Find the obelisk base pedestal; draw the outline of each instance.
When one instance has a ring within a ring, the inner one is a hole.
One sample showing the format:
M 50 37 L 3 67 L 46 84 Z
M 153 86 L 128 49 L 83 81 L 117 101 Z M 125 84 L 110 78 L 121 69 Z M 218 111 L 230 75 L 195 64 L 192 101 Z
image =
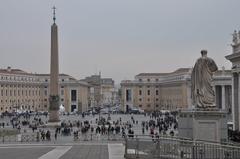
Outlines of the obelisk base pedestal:
M 227 113 L 222 111 L 206 111 L 191 110 L 187 111 L 182 111 L 180 112 L 178 121 L 179 125 L 179 132 L 178 137 L 190 138 L 194 140 L 201 140 L 219 142 L 226 142 L 227 140 Z
M 49 113 L 49 121 L 47 122 L 59 122 L 60 121 L 59 118 L 59 112 L 55 110 L 50 110 Z
M 57 95 L 50 95 L 49 102 L 50 107 L 49 110 L 49 121 L 47 122 L 57 122 L 61 121 L 59 119 L 59 96 Z M 55 89 L 54 91 L 56 91 Z
M 61 123 L 59 119 L 59 112 L 55 110 L 53 110 L 51 111 L 50 109 L 49 114 L 49 119 L 47 124 L 43 125 L 44 128 L 56 128 L 61 126 Z

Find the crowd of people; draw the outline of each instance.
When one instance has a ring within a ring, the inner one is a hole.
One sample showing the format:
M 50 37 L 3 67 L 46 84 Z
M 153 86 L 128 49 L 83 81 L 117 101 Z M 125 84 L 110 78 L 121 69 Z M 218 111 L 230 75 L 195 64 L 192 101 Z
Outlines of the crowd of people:
M 168 130 L 170 135 L 172 136 L 176 135 L 174 133 L 177 129 L 178 125 L 175 113 L 171 113 L 167 112 L 163 114 L 164 113 L 157 112 L 159 113 L 155 113 L 151 116 L 149 121 L 142 122 L 142 133 L 145 134 L 145 129 L 147 132 L 149 128 L 150 129 L 150 133 L 151 135 L 158 134 L 166 135 Z
M 134 137 L 134 135 L 142 135 L 154 137 L 158 137 L 160 135 L 170 135 L 174 136 L 178 126 L 177 120 L 176 113 L 172 113 L 168 112 L 164 113 L 158 112 L 146 114 L 145 113 L 144 117 L 139 118 L 138 116 L 142 116 L 144 115 L 128 115 L 128 118 L 121 119 L 125 116 L 119 115 L 118 118 L 114 118 L 113 117 L 111 121 L 111 115 L 106 116 L 98 116 L 90 115 L 92 120 L 87 120 L 86 115 L 82 116 L 79 115 L 74 118 L 75 119 L 66 117 L 56 129 L 51 131 L 47 128 L 44 128 L 44 126 L 47 122 L 48 115 L 44 114 L 36 114 L 27 113 L 18 115 L 10 116 L 1 116 L 2 119 L 7 118 L 10 120 L 4 120 L 7 122 L 0 122 L 0 126 L 5 127 L 5 125 L 11 126 L 13 129 L 17 129 L 19 132 L 24 133 L 28 130 L 28 133 L 30 129 L 32 133 L 37 133 L 37 140 L 47 141 L 51 141 L 51 134 L 57 140 L 59 136 L 73 136 L 76 140 L 82 135 L 89 134 L 97 136 L 104 136 L 115 135 L 123 138 L 126 137 Z

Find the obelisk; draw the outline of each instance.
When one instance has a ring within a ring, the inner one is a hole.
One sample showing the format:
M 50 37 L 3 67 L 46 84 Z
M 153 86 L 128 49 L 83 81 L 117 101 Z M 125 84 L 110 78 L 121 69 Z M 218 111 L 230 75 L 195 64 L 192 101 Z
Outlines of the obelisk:
M 53 8 L 53 23 L 51 27 L 51 54 L 50 73 L 50 87 L 49 106 L 49 122 L 58 122 L 59 120 L 59 111 L 58 113 L 59 107 L 59 82 L 58 84 L 59 71 L 58 46 L 58 30 L 57 26 L 55 22 L 56 21 L 55 12 L 56 8 L 54 6 Z

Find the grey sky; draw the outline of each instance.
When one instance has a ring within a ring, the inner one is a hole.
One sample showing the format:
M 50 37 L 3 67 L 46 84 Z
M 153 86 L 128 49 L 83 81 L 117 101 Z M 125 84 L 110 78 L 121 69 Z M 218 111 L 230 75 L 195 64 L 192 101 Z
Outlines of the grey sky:
M 25 70 L 29 72 L 49 73 L 50 49 L 50 26 L 52 23 L 52 6 L 56 4 L 57 10 L 57 22 L 59 29 L 59 38 L 60 72 L 66 73 L 78 78 L 82 78 L 96 73 L 101 70 L 103 77 L 112 77 L 118 82 L 124 79 L 131 79 L 137 74 L 141 72 L 166 72 L 173 71 L 180 67 L 192 67 L 195 61 L 200 55 L 200 49 L 208 49 L 208 55 L 214 59 L 220 69 L 223 65 L 227 68 L 230 68 L 230 63 L 223 57 L 231 52 L 231 48 L 230 44 L 232 39 L 231 34 L 234 29 L 240 29 L 239 10 L 240 0 L 83 0 L 0 0 L 0 67 L 4 68 L 8 66 Z

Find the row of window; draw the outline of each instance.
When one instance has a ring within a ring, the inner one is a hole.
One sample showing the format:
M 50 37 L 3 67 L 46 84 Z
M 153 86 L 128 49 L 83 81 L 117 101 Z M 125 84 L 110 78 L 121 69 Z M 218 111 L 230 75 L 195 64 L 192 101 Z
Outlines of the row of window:
M 167 77 L 163 79 L 165 80 L 181 80 L 185 77 L 184 76 L 180 76 L 178 77 Z M 157 78 L 153 79 L 148 79 L 145 81 L 149 82 L 153 81 L 157 82 L 160 80 Z M 142 82 L 144 80 L 140 78 L 140 79 L 137 80 L 140 82 Z
M 46 102 L 49 100 L 46 98 L 43 100 Z M 65 101 L 64 100 L 64 98 L 61 98 L 61 102 Z
M 51 81 L 49 79 L 45 79 L 45 82 Z M 60 79 L 58 80 L 64 82 L 66 80 L 62 79 Z
M 142 100 L 142 98 L 139 98 L 140 103 Z M 147 100 L 149 103 L 150 99 L 150 98 L 148 98 Z M 159 99 L 157 98 L 154 100 L 159 101 Z
M 6 110 L 12 110 L 13 107 L 11 106 L 7 107 L 9 106 L 2 106 L 0 109 L 2 112 L 4 107 L 5 109 Z M 24 105 L 26 106 L 21 106 L 22 109 L 30 109 L 30 108 L 34 109 L 37 107 L 32 105 L 33 106 L 28 106 Z M 39 106 L 38 104 L 38 108 L 41 108 L 40 104 Z M 44 105 L 45 109 L 47 106 L 48 105 Z
M 37 95 L 35 96 L 39 95 L 40 97 L 40 90 L 5 90 L 5 92 L 2 88 L 1 90 L 1 96 L 25 96 L 23 95 L 28 96 L 33 96 Z
M 7 80 L 22 81 L 39 81 L 39 79 L 38 78 L 28 77 L 14 76 L 0 76 L 0 79 L 3 80 Z
M 148 85 L 146 87 L 148 88 L 152 87 Z M 155 88 L 159 88 L 159 86 L 155 86 Z M 142 88 L 142 86 L 139 86 L 139 88 Z
M 31 82 L 35 81 L 39 81 L 39 78 L 30 77 L 20 76 L 0 76 L 0 79 L 3 80 L 7 80 L 22 81 L 33 81 Z M 66 80 L 64 79 L 60 79 L 58 80 L 63 82 Z M 50 80 L 46 78 L 45 81 L 46 82 L 48 82 Z
M 35 89 L 33 88 L 37 89 L 39 88 L 39 89 L 42 87 L 38 86 L 25 85 L 17 84 L 1 84 L 0 87 L 5 88 L 3 87 L 8 88 L 20 88 L 18 89 L 25 88 L 32 88 Z
M 151 90 L 147 90 L 147 95 L 151 95 Z M 155 95 L 159 95 L 159 90 L 156 90 L 155 93 Z M 139 95 L 142 95 L 142 90 L 139 90 Z
M 48 86 L 44 86 L 44 88 L 48 88 Z M 61 86 L 61 88 L 64 88 L 64 86 Z
M 19 100 L 21 99 L 15 100 L 10 100 L 12 99 L 8 100 L 7 99 L 4 101 L 7 103 L 9 101 L 11 103 L 17 103 L 15 102 L 20 103 L 21 100 L 24 104 L 24 102 L 28 102 L 28 103 L 32 101 L 34 104 L 34 102 L 38 102 L 39 101 L 40 102 L 42 100 L 38 99 L 33 100 L 29 99 L 25 99 Z M 1 104 L 2 102 L 3 104 L 4 100 L 1 100 Z
M 157 78 L 154 80 L 157 82 L 160 80 Z M 147 82 L 151 82 L 151 79 L 147 79 Z M 144 79 L 139 79 L 139 82 L 142 82 L 143 80 Z

